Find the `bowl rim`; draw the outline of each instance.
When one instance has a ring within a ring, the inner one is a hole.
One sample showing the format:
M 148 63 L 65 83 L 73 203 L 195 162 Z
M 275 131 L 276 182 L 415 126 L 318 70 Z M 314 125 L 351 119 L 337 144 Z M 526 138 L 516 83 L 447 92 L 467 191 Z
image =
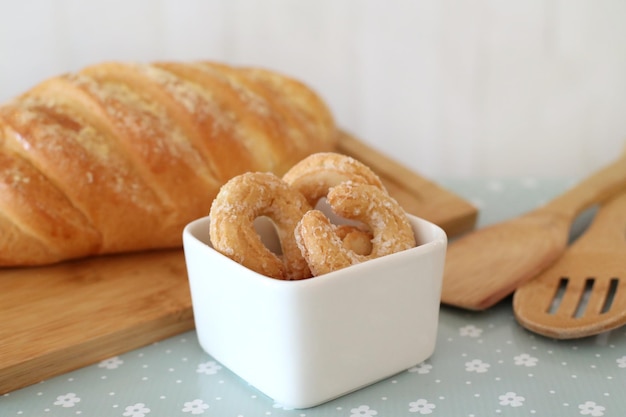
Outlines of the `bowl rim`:
M 412 248 L 373 259 L 325 274 L 299 280 L 284 280 L 272 278 L 250 269 L 216 250 L 212 245 L 208 236 L 208 228 L 210 220 L 209 215 L 196 219 L 187 224 L 183 231 L 183 246 L 190 245 L 188 239 L 206 248 L 214 255 L 219 257 L 231 267 L 236 269 L 243 268 L 247 274 L 251 274 L 256 279 L 260 279 L 277 286 L 296 286 L 316 285 L 314 283 L 322 283 L 330 279 L 335 280 L 345 275 L 352 275 L 359 272 L 362 268 L 385 267 L 381 264 L 397 261 L 401 262 L 403 258 L 417 256 L 426 256 L 430 253 L 439 250 L 442 245 L 444 251 L 446 247 L 448 238 L 444 230 L 439 226 L 427 220 L 407 213 L 408 218 L 415 234 L 420 229 L 427 228 L 431 229 L 432 237 Z M 206 226 L 206 239 L 199 236 L 201 226 Z

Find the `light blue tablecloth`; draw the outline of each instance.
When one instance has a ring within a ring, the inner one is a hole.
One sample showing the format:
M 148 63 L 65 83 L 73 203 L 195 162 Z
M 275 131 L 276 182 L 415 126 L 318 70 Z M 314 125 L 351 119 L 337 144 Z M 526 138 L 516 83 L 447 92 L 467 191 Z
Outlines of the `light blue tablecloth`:
M 439 333 L 435 354 L 422 364 L 375 384 L 317 407 L 303 410 L 290 410 L 272 401 L 222 366 L 201 350 L 192 331 L 5 395 L 0 398 L 0 417 L 46 417 L 78 416 L 161 417 L 190 416 L 249 417 L 258 416 L 323 417 L 389 417 L 429 415 L 448 417 L 522 416 L 626 416 L 626 327 L 588 339 L 556 341 L 526 331 L 517 324 L 513 316 L 510 298 L 487 311 L 474 313 L 443 306 L 441 311 Z M 502 180 L 441 180 L 437 181 L 476 204 L 480 209 L 479 227 L 519 214 L 537 206 L 566 189 L 574 181 L 520 179 Z M 577 223 L 575 234 L 588 222 L 588 216 Z

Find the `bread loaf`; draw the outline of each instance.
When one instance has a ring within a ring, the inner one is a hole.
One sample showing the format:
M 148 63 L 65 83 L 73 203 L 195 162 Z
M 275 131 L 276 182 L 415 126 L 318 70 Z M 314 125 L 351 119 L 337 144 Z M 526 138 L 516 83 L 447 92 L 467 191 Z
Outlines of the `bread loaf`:
M 45 81 L 0 107 L 0 266 L 42 265 L 85 256 L 181 246 L 182 229 L 189 221 L 208 214 L 212 200 L 226 180 L 246 171 L 269 171 L 281 175 L 295 163 L 310 154 L 335 148 L 336 132 L 331 114 L 319 97 L 302 83 L 267 70 L 235 67 L 209 62 L 186 63 L 168 62 L 145 64 L 109 62 L 92 66 L 75 73 L 62 75 Z

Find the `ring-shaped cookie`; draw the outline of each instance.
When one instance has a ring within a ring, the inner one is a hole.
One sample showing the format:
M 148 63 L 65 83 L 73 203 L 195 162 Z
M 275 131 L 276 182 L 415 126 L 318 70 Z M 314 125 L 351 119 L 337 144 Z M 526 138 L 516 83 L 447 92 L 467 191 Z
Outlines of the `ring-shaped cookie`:
M 321 198 L 327 195 L 329 189 L 343 182 L 350 182 L 368 184 L 386 190 L 381 180 L 370 168 L 354 158 L 342 154 L 331 152 L 321 152 L 313 154 L 299 162 L 283 175 L 283 180 L 306 197 L 310 205 L 314 207 Z
M 210 212 L 210 237 L 213 247 L 218 251 L 250 269 L 270 277 L 286 280 L 296 280 L 311 277 L 310 270 L 295 241 L 294 230 L 297 224 L 306 212 L 311 209 L 305 198 L 274 174 L 256 172 L 243 174 L 233 178 L 223 185 L 213 203 Z M 269 250 L 263 243 L 254 226 L 255 219 L 264 216 L 268 218 L 274 223 L 283 254 L 278 255 Z
M 312 210 L 306 213 L 296 227 L 296 241 L 314 276 L 325 274 L 355 264 L 411 248 L 416 245 L 414 234 L 405 212 L 395 200 L 379 188 L 368 184 L 358 184 L 347 182 L 331 188 L 327 196 L 327 201 L 332 210 L 338 215 L 347 219 L 357 220 L 369 226 L 373 234 L 371 254 L 361 255 L 345 247 L 336 232 L 337 226 L 331 223 L 327 216 L 319 210 Z

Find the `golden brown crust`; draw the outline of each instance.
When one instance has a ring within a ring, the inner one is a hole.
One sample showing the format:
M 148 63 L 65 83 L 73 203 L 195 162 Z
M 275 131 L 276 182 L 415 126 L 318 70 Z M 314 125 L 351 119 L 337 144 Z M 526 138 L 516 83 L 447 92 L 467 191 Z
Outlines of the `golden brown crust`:
M 303 159 L 288 170 L 283 177 L 284 181 L 304 195 L 312 206 L 315 206 L 319 199 L 326 196 L 330 188 L 347 181 L 373 185 L 385 191 L 385 187 L 380 179 L 370 168 L 361 162 L 351 157 L 333 152 L 318 152 Z
M 328 203 L 336 214 L 347 219 L 355 220 L 368 225 L 373 235 L 371 253 L 363 255 L 345 246 L 336 231 L 337 227 L 320 210 L 312 210 L 306 213 L 296 227 L 296 241 L 314 276 L 318 276 L 362 262 L 415 247 L 416 241 L 410 224 L 404 211 L 397 202 L 384 191 L 374 185 L 344 182 L 330 189 L 327 198 Z
M 43 82 L 0 108 L 0 158 L 9 162 L 0 164 L 0 255 L 0 266 L 44 264 L 87 255 L 180 246 L 183 225 L 206 214 L 221 185 L 234 176 L 247 171 L 272 171 L 279 175 L 308 154 L 332 150 L 335 144 L 335 127 L 328 109 L 313 92 L 298 82 L 265 70 L 243 69 L 206 62 L 141 64 L 111 62 L 92 66 L 73 74 L 62 75 Z M 12 178 L 16 171 L 30 185 L 18 189 Z
M 63 253 L 71 253 L 78 257 L 98 249 L 100 238 L 99 233 L 93 229 L 85 217 L 71 205 L 68 199 L 28 162 L 6 150 L 0 150 L 0 187 L 0 226 L 2 242 L 8 242 L 14 251 L 8 254 L 4 251 L 0 251 L 0 263 L 16 262 L 36 254 L 52 261 L 62 258 Z M 55 241 L 56 245 L 52 249 L 43 244 L 42 236 Z M 32 195 L 37 195 L 36 203 L 32 204 Z M 48 210 L 48 207 L 57 207 L 59 210 Z
M 297 280 L 310 277 L 311 273 L 295 241 L 294 229 L 304 214 L 311 209 L 305 198 L 274 174 L 257 172 L 239 175 L 230 180 L 222 187 L 212 205 L 210 213 L 210 236 L 213 247 L 221 253 L 252 270 L 269 277 L 287 280 Z M 269 218 L 274 223 L 282 251 L 280 255 L 272 253 L 263 243 L 254 226 L 255 219 L 263 216 Z

